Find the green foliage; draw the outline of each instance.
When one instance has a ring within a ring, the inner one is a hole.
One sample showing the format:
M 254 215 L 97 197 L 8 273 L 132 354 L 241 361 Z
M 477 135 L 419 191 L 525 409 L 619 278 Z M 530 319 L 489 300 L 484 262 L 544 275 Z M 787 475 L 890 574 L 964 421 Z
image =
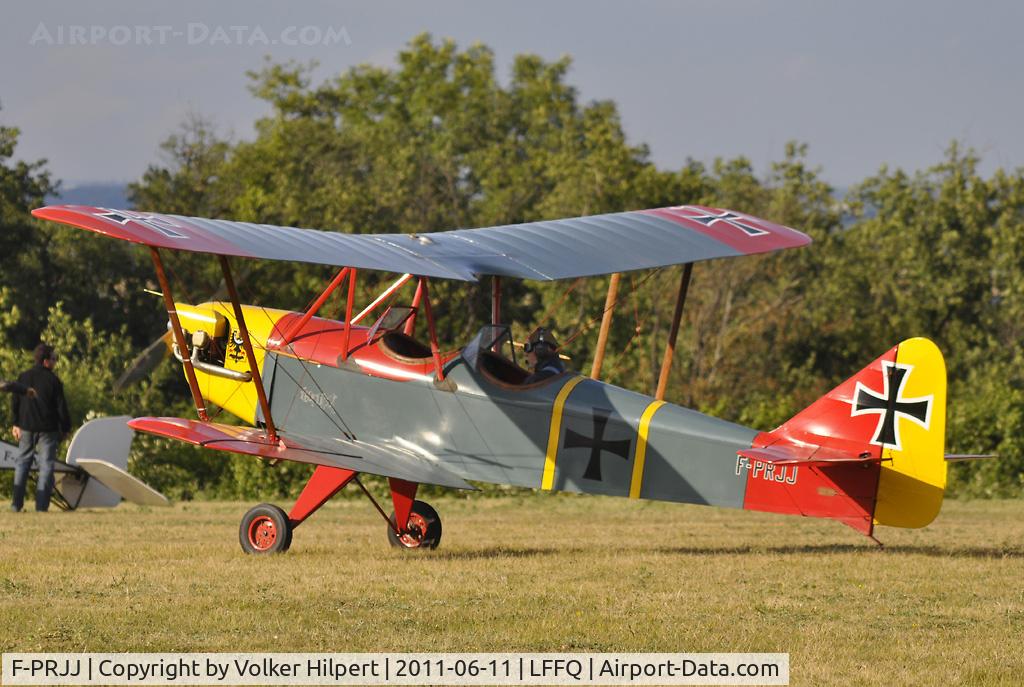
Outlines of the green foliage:
M 113 395 L 109 389 L 133 353 L 133 347 L 123 328 L 113 332 L 100 331 L 91 318 L 76 320 L 65 311 L 63 302 L 58 302 L 49 309 L 41 339 L 54 346 L 59 356 L 56 372 L 63 382 L 74 427 L 92 418 L 113 415 L 137 415 L 142 408 L 161 408 L 172 415 L 188 411 L 183 403 L 168 403 L 161 389 L 172 369 L 166 367 L 154 378 L 131 387 L 120 395 Z M 179 498 L 197 489 L 191 485 L 205 478 L 210 479 L 210 459 L 192 447 L 140 436 L 133 447 L 132 464 L 134 472 L 155 486 Z M 3 333 L 8 328 L 16 330 L 19 325 L 19 313 L 11 304 L 8 289 L 0 290 L 0 309 L 5 315 L 0 336 L 0 368 L 6 376 L 14 377 L 32 365 L 31 350 L 19 350 Z M 12 443 L 9 422 L 3 422 L 3 439 Z M 9 485 L 9 474 L 3 485 Z
M 733 208 L 801 229 L 816 241 L 808 250 L 696 264 L 669 388 L 669 400 L 760 428 L 776 426 L 904 337 L 933 337 L 945 354 L 950 375 L 948 449 L 952 452 L 999 452 L 1000 461 L 955 466 L 952 488 L 967 495 L 1021 495 L 1024 368 L 1018 347 L 1024 318 L 1024 171 L 979 175 L 977 155 L 954 144 L 938 166 L 912 174 L 883 167 L 841 199 L 807 162 L 807 146 L 792 142 L 764 177 L 745 158 L 686 163 L 676 171 L 655 168 L 646 147 L 629 142 L 614 102 L 583 102 L 569 80 L 570 61 L 518 55 L 506 80 L 497 78 L 493 52 L 479 44 L 464 49 L 422 34 L 400 51 L 395 68 L 361 65 L 314 84 L 310 65 L 269 63 L 250 75 L 252 92 L 271 107 L 249 140 L 229 141 L 202 117 L 192 116 L 162 146 L 162 157 L 128 190 L 136 208 L 364 233 L 430 231 L 689 203 Z M 36 222 L 27 213 L 55 188 L 42 163 L 11 163 L 18 132 L 0 130 L 0 285 L 3 370 L 15 370 L 43 331 L 67 351 L 63 369 L 77 420 L 89 411 L 188 415 L 187 393 L 171 366 L 125 397 L 111 397 L 110 384 L 137 349 L 163 332 L 164 314 L 142 287 L 152 287 L 148 256 L 131 246 Z M 134 470 L 174 496 L 282 497 L 296 494 L 310 468 L 214 455 L 149 437 L 139 439 Z M 681 268 L 623 275 L 604 367 L 604 379 L 639 391 L 654 392 Z M 554 328 L 579 370 L 589 371 L 608 278 L 564 283 L 505 282 L 504 314 L 519 339 L 540 323 Z M 332 274 L 326 267 L 255 262 L 238 270 L 243 300 L 278 307 L 301 309 Z M 459 347 L 488 317 L 489 284 L 432 283 L 442 344 Z M 167 258 L 180 295 L 194 302 L 207 299 L 221 279 L 214 260 L 183 253 Z M 360 296 L 366 301 L 393 276 L 360 273 Z
M 45 159 L 33 162 L 13 161 L 19 130 L 12 127 L 0 126 L 0 280 L 0 287 L 8 287 L 9 307 L 16 307 L 27 325 L 22 331 L 29 330 L 17 338 L 26 344 L 35 337 L 41 327 L 49 297 L 53 295 L 50 281 L 46 279 L 49 265 L 48 236 L 34 231 L 38 227 L 28 212 L 43 203 L 46 196 L 56 191 L 57 187 L 45 168 Z M 34 286 L 30 289 L 14 281 L 15 276 L 24 278 Z M 9 336 L 14 330 L 7 328 Z

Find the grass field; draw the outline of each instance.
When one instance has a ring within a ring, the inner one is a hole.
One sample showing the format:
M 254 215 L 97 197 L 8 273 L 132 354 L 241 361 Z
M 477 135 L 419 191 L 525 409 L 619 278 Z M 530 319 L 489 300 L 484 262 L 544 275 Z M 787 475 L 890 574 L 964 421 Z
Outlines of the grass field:
M 884 550 L 839 523 L 600 497 L 516 496 L 507 498 L 441 499 L 434 502 L 444 520 L 444 538 L 438 551 L 409 553 L 388 549 L 382 520 L 363 499 L 330 504 L 296 531 L 292 551 L 277 557 L 244 557 L 237 543 L 237 524 L 248 503 L 187 503 L 159 511 L 125 506 L 106 512 L 0 514 L 0 650 L 11 651 L 742 651 L 790 652 L 792 685 L 1023 684 L 1024 677 L 1024 502 L 947 502 L 938 520 L 923 531 L 881 529 Z

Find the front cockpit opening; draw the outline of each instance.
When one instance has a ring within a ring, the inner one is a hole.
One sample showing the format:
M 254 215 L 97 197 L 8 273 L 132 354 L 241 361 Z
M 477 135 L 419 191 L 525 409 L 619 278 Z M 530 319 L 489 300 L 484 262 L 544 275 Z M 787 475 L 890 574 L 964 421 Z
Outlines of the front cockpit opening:
M 419 363 L 432 357 L 431 347 L 412 336 L 413 329 L 410 325 L 415 323 L 415 318 L 418 308 L 410 306 L 389 306 L 370 328 L 367 335 L 367 345 L 377 344 L 379 350 L 389 357 L 398 361 Z

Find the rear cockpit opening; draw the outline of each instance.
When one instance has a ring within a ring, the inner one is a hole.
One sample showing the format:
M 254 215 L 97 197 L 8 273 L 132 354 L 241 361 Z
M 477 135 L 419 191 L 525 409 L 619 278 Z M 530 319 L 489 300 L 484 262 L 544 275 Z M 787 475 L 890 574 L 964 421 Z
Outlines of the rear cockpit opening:
M 488 378 L 506 385 L 521 386 L 529 375 L 528 371 L 520 367 L 516 363 L 493 351 L 487 350 L 481 352 L 479 359 L 479 369 Z

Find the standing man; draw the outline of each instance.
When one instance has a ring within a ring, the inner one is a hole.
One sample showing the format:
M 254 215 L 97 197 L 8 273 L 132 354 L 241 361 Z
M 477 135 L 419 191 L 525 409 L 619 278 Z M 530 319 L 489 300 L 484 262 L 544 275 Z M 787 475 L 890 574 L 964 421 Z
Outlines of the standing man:
M 18 512 L 22 510 L 29 472 L 34 459 L 39 463 L 36 497 L 36 511 L 43 512 L 48 510 L 54 485 L 54 467 L 58 446 L 71 429 L 70 417 L 61 382 L 53 371 L 57 359 L 53 347 L 41 342 L 34 350 L 35 365 L 20 375 L 17 383 L 25 388 L 34 390 L 34 395 L 22 395 L 15 393 L 12 397 L 13 433 L 20 446 L 15 471 L 11 511 Z

